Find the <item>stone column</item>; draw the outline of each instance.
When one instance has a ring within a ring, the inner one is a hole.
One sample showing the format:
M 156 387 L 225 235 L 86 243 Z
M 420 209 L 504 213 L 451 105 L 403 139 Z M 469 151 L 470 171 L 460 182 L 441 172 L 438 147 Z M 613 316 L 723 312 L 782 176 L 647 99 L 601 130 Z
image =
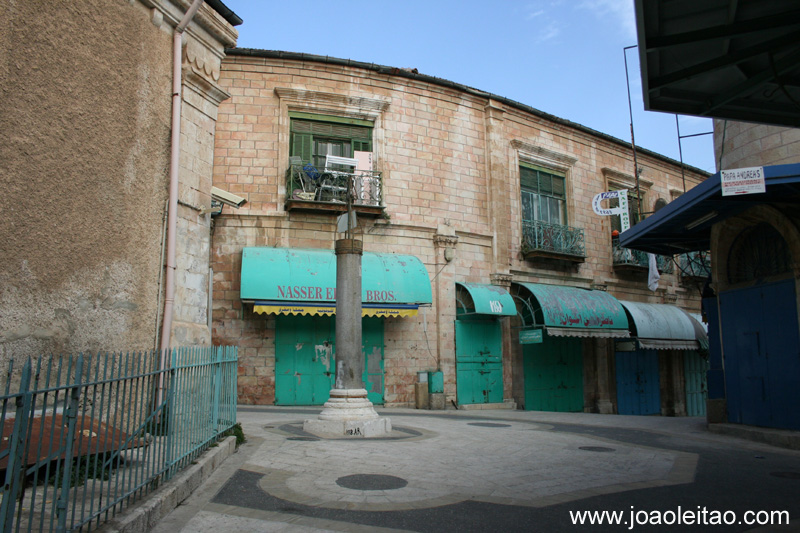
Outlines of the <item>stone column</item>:
M 599 414 L 613 414 L 614 408 L 611 396 L 610 384 L 611 376 L 611 369 L 609 368 L 610 346 L 613 345 L 613 340 L 601 338 L 594 338 L 592 342 L 595 354 L 595 367 L 597 383 L 596 398 L 596 409 Z
M 365 365 L 362 350 L 361 261 L 363 250 L 362 241 L 351 239 L 339 239 L 335 244 L 337 265 L 336 286 L 336 363 L 335 386 L 330 392 L 330 396 L 318 418 L 304 421 L 304 430 L 319 436 L 336 437 L 371 437 L 384 435 L 392 432 L 389 418 L 378 416 L 367 396 L 362 377 Z

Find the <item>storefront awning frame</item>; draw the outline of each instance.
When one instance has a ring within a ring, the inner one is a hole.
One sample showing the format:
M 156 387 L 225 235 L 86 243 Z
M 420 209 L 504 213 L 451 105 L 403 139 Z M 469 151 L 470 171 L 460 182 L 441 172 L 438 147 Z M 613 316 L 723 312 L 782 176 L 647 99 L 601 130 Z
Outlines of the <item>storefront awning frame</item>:
M 520 313 L 524 317 L 526 311 L 533 316 L 533 324 L 523 324 L 523 327 L 541 327 L 548 335 L 556 337 L 613 338 L 629 338 L 628 321 L 624 310 L 616 299 L 607 292 L 581 288 L 522 282 L 513 282 L 512 286 L 524 288 L 535 302 L 523 296 L 518 290 L 513 296 L 515 301 L 523 308 Z
M 624 301 L 620 301 L 632 321 L 631 329 L 635 331 L 635 338 L 640 349 L 667 350 L 697 350 L 701 348 L 703 332 L 703 328 L 690 314 L 676 306 L 665 304 L 656 304 Z
M 468 309 L 467 305 L 460 301 L 458 301 L 460 307 L 464 308 L 464 312 L 459 311 L 460 316 L 467 315 L 514 316 L 518 313 L 513 299 L 506 289 L 500 286 L 495 285 L 463 282 L 456 282 L 456 287 L 462 287 L 469 295 L 472 301 L 473 307 Z
M 336 258 L 333 250 L 258 247 L 243 249 L 242 258 L 240 297 L 244 303 L 253 303 L 255 312 L 273 314 L 335 315 Z M 432 294 L 429 274 L 423 263 L 414 256 L 398 254 L 382 254 L 365 252 L 362 257 L 362 316 L 400 317 L 416 315 L 418 307 L 432 305 Z

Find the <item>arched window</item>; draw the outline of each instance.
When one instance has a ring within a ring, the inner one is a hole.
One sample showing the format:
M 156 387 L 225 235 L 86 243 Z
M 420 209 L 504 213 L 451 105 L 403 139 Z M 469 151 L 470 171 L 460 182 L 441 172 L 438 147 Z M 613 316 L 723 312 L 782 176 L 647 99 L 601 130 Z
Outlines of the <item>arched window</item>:
M 791 271 L 791 259 L 788 244 L 781 234 L 772 226 L 767 223 L 761 223 L 753 227 L 743 231 L 735 240 L 731 247 L 728 259 L 728 281 L 732 284 L 758 280 L 783 274 Z

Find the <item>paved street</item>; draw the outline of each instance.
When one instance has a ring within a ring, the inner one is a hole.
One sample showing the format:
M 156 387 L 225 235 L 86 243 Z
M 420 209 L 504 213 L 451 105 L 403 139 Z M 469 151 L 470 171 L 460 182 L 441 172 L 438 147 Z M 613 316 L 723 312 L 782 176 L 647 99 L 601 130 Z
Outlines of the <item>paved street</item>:
M 800 524 L 800 453 L 707 432 L 704 419 L 508 411 L 422 411 L 406 409 L 379 409 L 379 414 L 390 417 L 395 431 L 387 439 L 323 440 L 302 432 L 302 420 L 318 415 L 319 409 L 242 406 L 238 415 L 249 440 L 197 492 L 157 525 L 153 532 L 254 531 L 557 531 L 574 529 L 569 511 L 622 511 L 623 525 L 593 525 L 592 531 L 623 531 L 631 527 L 631 512 L 635 513 L 633 529 L 649 529 L 640 523 L 654 511 L 673 511 L 662 516 L 666 523 L 679 509 L 703 515 L 706 525 L 662 525 L 661 530 L 695 530 L 745 531 L 759 526 L 743 524 L 746 511 L 789 511 L 790 518 Z M 707 524 L 727 511 L 723 519 L 737 523 L 714 527 Z

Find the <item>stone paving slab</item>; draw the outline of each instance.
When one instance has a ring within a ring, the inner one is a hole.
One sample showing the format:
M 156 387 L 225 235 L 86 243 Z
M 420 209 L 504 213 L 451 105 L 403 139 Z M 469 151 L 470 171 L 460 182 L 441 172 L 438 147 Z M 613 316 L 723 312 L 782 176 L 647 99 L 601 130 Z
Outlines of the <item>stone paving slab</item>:
M 744 465 L 748 476 L 760 475 L 759 465 L 800 470 L 800 453 L 786 450 L 778 457 L 771 446 L 709 433 L 702 419 L 531 412 L 505 410 L 428 412 L 408 409 L 379 409 L 379 415 L 392 417 L 393 433 L 385 438 L 320 439 L 303 431 L 301 422 L 318 411 L 313 409 L 244 407 L 239 409 L 239 418 L 250 441 L 222 472 L 204 486 L 204 493 L 154 528 L 155 533 L 202 531 L 428 531 L 485 530 L 486 523 L 506 531 L 531 531 L 544 519 L 562 531 L 568 524 L 568 510 L 586 508 L 652 508 L 688 492 L 705 501 L 709 496 L 707 485 L 697 483 L 699 458 L 735 457 L 736 465 Z M 722 485 L 715 492 L 729 495 L 715 500 L 740 506 L 758 499 L 748 492 L 732 492 Z M 772 492 L 791 489 L 774 476 L 769 481 Z M 730 469 L 731 478 L 739 480 L 745 471 Z M 759 502 L 766 509 L 769 499 Z

